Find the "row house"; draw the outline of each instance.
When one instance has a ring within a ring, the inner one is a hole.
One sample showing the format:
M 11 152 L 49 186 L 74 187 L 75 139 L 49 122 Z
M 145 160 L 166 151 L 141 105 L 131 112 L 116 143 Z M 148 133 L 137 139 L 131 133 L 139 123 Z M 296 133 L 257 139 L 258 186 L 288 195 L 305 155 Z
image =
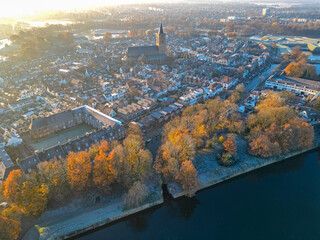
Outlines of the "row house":
M 208 88 L 207 87 L 209 94 L 208 93 L 209 97 L 212 97 L 223 91 L 223 85 L 220 83 L 215 83 L 211 84 Z
M 155 123 L 161 123 L 170 119 L 176 115 L 178 115 L 182 113 L 185 108 L 185 106 L 184 105 L 177 102 L 172 104 L 162 109 L 155 112 L 153 112 L 149 115 L 157 122 Z M 147 126 L 143 125 L 143 122 L 139 122 L 145 127 Z
M 145 109 L 147 110 L 151 110 L 157 107 L 157 103 L 155 99 L 149 98 L 144 98 L 146 99 L 142 99 L 137 102 L 137 104 L 141 106 Z
M 178 102 L 186 106 L 191 106 L 196 104 L 202 101 L 203 101 L 203 94 L 197 91 L 193 91 L 192 93 L 189 93 L 180 97 Z
M 139 105 L 134 103 L 122 108 L 118 108 L 118 117 L 126 121 L 128 121 L 132 120 L 136 118 L 142 114 L 143 114 L 145 110 Z
M 11 103 L 7 106 L 13 111 L 17 111 L 22 108 L 27 107 L 33 104 L 34 102 L 32 98 L 30 97 L 22 99 L 16 101 L 16 102 Z
M 224 76 L 220 81 L 220 82 L 225 89 L 229 89 L 233 86 L 235 86 L 238 81 L 238 79 L 236 78 L 232 78 L 228 76 Z
M 123 91 L 119 90 L 120 91 L 115 91 L 111 93 L 107 93 L 103 95 L 106 100 L 106 102 L 112 102 L 116 100 L 120 100 L 125 98 L 125 93 Z

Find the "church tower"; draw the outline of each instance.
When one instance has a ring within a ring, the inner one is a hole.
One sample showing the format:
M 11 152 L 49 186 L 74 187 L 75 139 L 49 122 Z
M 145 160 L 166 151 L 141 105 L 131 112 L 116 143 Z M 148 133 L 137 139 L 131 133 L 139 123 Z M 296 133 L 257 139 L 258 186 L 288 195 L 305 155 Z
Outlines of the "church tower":
M 163 29 L 162 22 L 159 30 L 159 33 L 156 34 L 156 45 L 158 46 L 159 50 L 159 54 L 165 54 L 166 52 L 166 36 L 163 31 Z

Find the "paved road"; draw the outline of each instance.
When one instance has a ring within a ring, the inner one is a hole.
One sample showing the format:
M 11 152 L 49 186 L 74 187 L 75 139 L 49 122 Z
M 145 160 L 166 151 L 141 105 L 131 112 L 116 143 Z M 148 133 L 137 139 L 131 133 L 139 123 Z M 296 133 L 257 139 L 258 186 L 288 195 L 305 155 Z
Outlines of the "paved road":
M 118 200 L 120 201 L 106 204 L 102 207 L 101 206 L 94 208 L 82 209 L 78 212 L 73 212 L 68 216 L 61 216 L 63 215 L 53 217 L 47 221 L 44 221 L 38 224 L 33 227 L 23 236 L 22 240 L 33 240 L 56 239 L 60 235 L 66 234 L 73 231 L 84 228 L 91 225 L 104 219 L 111 218 L 122 214 L 122 201 Z
M 269 78 L 272 74 L 273 68 L 274 70 L 277 65 L 276 64 L 272 64 L 268 69 L 252 80 L 245 86 L 245 90 L 242 98 L 239 105 L 243 105 L 245 101 L 249 96 L 251 91 L 255 90 L 260 84 L 264 84 L 262 83 Z
M 272 70 L 278 65 L 273 64 L 268 69 L 258 76 L 252 80 L 251 81 L 248 85 L 245 86 L 245 91 L 248 91 L 255 90 L 257 86 L 258 86 L 262 83 L 268 78 L 269 78 L 272 73 Z

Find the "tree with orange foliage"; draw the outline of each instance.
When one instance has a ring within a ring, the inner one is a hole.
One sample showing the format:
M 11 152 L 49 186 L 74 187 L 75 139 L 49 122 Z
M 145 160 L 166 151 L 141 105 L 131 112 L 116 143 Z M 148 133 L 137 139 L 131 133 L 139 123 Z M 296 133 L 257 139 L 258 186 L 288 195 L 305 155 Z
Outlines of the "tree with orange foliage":
M 272 142 L 278 142 L 281 149 L 281 152 L 289 152 L 296 149 L 297 145 L 295 135 L 295 130 L 293 126 L 289 123 L 287 123 L 281 126 L 277 125 L 274 123 L 268 128 L 264 130 L 271 141 Z
M 37 215 L 43 212 L 43 211 L 46 207 L 48 201 L 47 197 L 49 190 L 47 185 L 45 185 L 37 186 L 30 182 L 31 181 L 27 181 L 23 183 L 23 184 L 21 193 L 23 197 L 23 201 L 18 204 L 23 208 L 24 212 L 28 215 L 32 214 L 33 215 Z
M 123 145 L 125 156 L 123 163 L 125 165 L 123 165 L 127 170 L 132 180 L 142 180 L 145 176 L 150 170 L 152 165 L 152 155 L 150 151 L 146 149 L 145 148 L 145 144 L 141 136 L 137 135 L 128 135 L 124 141 L 123 140 Z
M 19 202 L 21 199 L 21 189 L 24 179 L 24 175 L 23 177 L 22 172 L 19 168 L 18 170 L 14 170 L 9 173 L 8 177 L 4 183 L 4 189 L 3 193 L 6 198 L 13 202 Z
M 114 167 L 113 156 L 107 157 L 107 155 L 101 149 L 99 153 L 95 158 L 94 160 L 93 175 L 93 182 L 101 189 L 106 189 L 115 179 L 117 175 L 117 173 Z M 114 152 L 111 153 L 114 154 Z
M 290 57 L 292 60 L 298 60 L 300 57 L 302 53 L 301 48 L 300 46 L 297 46 L 295 47 L 291 50 Z
M 295 129 L 296 135 L 295 137 L 298 141 L 298 148 L 302 148 L 311 147 L 313 143 L 314 137 L 314 130 L 313 126 L 307 123 L 305 119 L 298 119 L 298 118 L 294 121 L 296 122 Z
M 253 138 L 249 144 L 250 145 L 250 149 L 249 151 L 252 155 L 261 157 L 266 158 L 273 156 L 279 155 L 281 153 L 281 149 L 278 142 L 271 142 L 269 138 L 266 134 L 263 134 L 258 137 L 254 139 Z
M 179 171 L 180 164 L 178 158 L 178 152 L 176 151 L 176 147 L 172 145 L 172 143 L 168 141 L 165 141 L 161 146 L 155 162 L 154 164 L 154 168 L 157 172 L 162 174 L 166 180 L 170 181 L 174 180 Z
M 23 176 L 21 170 L 13 170 L 9 175 L 7 179 L 4 184 L 4 196 L 14 203 L 24 211 L 27 215 L 31 214 L 36 215 L 40 213 L 45 209 L 47 201 L 48 190 L 48 186 L 43 184 L 44 185 L 39 186 L 29 181 L 25 181 Z
M 101 150 L 105 153 L 109 152 L 111 149 L 109 142 L 105 140 L 102 140 L 100 143 L 92 145 L 90 148 L 88 153 L 91 160 L 95 160 L 93 159 L 95 158 L 97 154 L 98 155 Z
M 169 122 L 170 129 L 167 130 L 165 140 L 161 146 L 154 165 L 154 169 L 159 173 L 163 174 L 164 177 L 169 181 L 176 179 L 180 169 L 182 162 L 187 160 L 192 161 L 194 158 L 196 151 L 196 144 L 189 131 L 190 130 L 185 129 L 177 122 L 178 127 L 170 126 Z M 192 131 L 196 131 L 195 135 L 199 134 L 199 129 Z M 189 119 L 189 116 L 184 117 Z M 202 123 L 201 122 L 200 118 L 198 122 Z M 188 108 L 191 110 L 194 108 Z
M 56 158 L 52 161 L 43 162 L 39 163 L 37 172 L 32 172 L 29 179 L 31 182 L 39 186 L 43 184 L 48 186 L 49 191 L 48 198 L 56 200 L 62 202 L 64 197 L 68 194 L 70 189 L 68 184 L 67 175 L 67 168 L 65 160 L 57 160 Z
M 107 140 L 102 140 L 100 143 L 99 147 L 99 151 L 101 151 L 105 153 L 108 153 L 110 150 L 110 146 L 109 142 L 105 141 Z
M 5 217 L 0 214 L 0 234 L 1 240 L 11 240 L 18 239 L 19 237 L 19 235 L 22 229 L 21 230 L 20 224 L 18 221 Z
M 72 152 L 68 155 L 67 162 L 67 177 L 71 188 L 77 191 L 81 191 L 85 189 L 90 183 L 89 179 L 91 171 L 91 166 L 90 158 L 88 153 L 84 151 L 76 153 Z
M 304 78 L 314 80 L 318 80 L 319 78 L 315 66 L 312 65 L 307 63 L 307 59 L 306 58 L 302 58 L 297 62 L 292 62 L 285 68 L 285 72 L 288 76 L 300 78 Z
M 107 31 L 104 35 L 103 40 L 106 41 L 110 41 L 112 38 L 112 34 L 108 32 Z
M 20 222 L 22 217 L 23 217 L 23 209 L 21 209 L 18 205 L 14 204 L 10 204 L 10 206 L 4 209 L 0 215 L 2 215 L 4 217 Z
M 130 30 L 129 35 L 130 38 L 134 38 L 138 36 L 138 34 L 135 30 L 131 29 L 133 30 Z
M 186 195 L 187 196 L 191 197 L 194 196 L 199 185 L 199 181 L 197 175 L 198 173 L 193 164 L 190 160 L 185 160 L 187 161 L 183 161 L 180 168 L 179 173 L 176 178 L 180 183 L 182 185 L 182 189 L 185 191 Z
M 118 180 L 124 188 L 130 188 L 133 182 L 141 180 L 144 180 L 147 175 L 151 172 L 152 166 L 152 155 L 150 151 L 145 148 L 145 144 L 142 137 L 131 132 L 125 139 L 122 144 L 119 144 L 114 147 L 108 158 L 111 163 L 114 163 L 114 165 L 119 177 Z
M 237 150 L 236 142 L 234 136 L 231 136 L 227 138 L 226 141 L 224 141 L 223 145 L 225 149 L 225 151 L 229 152 L 233 154 L 236 154 Z
M 99 144 L 93 144 L 90 148 L 88 152 L 89 156 L 91 161 L 93 161 L 96 156 L 99 152 Z

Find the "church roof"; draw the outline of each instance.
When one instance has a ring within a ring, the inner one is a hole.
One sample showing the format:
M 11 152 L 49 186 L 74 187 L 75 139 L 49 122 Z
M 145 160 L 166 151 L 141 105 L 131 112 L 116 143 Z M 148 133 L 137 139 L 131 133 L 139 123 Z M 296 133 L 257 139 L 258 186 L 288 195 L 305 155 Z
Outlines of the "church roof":
M 141 53 L 139 54 L 150 52 L 154 52 L 159 51 L 159 49 L 157 45 L 154 45 L 150 46 L 146 46 L 130 47 L 128 49 L 128 53 Z
M 152 55 L 146 56 L 146 59 L 149 60 L 155 60 L 166 59 L 167 55 L 165 54 L 155 54 L 157 55 Z

